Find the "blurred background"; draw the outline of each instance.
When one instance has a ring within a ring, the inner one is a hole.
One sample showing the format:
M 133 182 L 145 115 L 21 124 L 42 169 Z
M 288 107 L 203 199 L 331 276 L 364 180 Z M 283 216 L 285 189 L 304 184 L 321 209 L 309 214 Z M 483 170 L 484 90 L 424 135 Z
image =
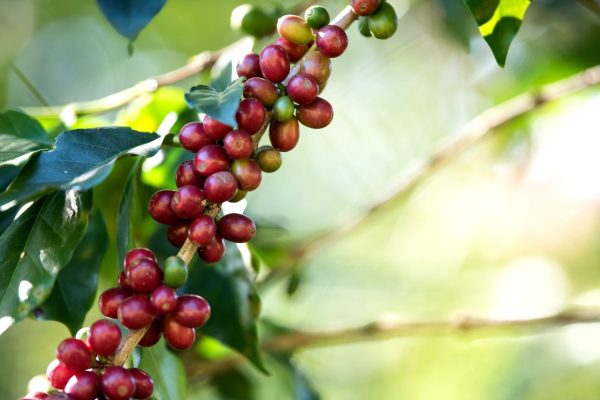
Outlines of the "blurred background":
M 390 315 L 405 319 L 439 319 L 462 313 L 499 318 L 528 318 L 552 314 L 573 305 L 600 306 L 600 89 L 592 88 L 519 118 L 460 155 L 413 190 L 347 234 L 328 240 L 303 262 L 291 282 L 287 278 L 261 287 L 263 335 L 272 324 L 313 331 L 359 326 Z M 391 0 L 400 18 L 398 33 L 386 42 L 362 37 L 354 26 L 348 31 L 350 44 L 344 56 L 333 60 L 333 73 L 323 96 L 334 105 L 335 117 L 330 126 L 318 132 L 303 127 L 298 148 L 284 155 L 283 169 L 264 178 L 261 188 L 248 197 L 247 210 L 259 223 L 258 248 L 280 248 L 351 221 L 388 193 L 411 162 L 425 158 L 440 140 L 455 133 L 478 113 L 509 98 L 600 63 L 600 17 L 574 0 L 533 1 L 509 54 L 506 69 L 499 68 L 466 7 L 458 0 Z M 322 399 L 593 400 L 600 398 L 600 324 L 587 324 L 525 333 L 508 329 L 493 334 L 477 333 L 401 338 L 311 348 L 297 352 L 291 360 Z M 0 108 L 36 107 L 96 99 L 177 67 L 202 50 L 217 50 L 242 36 L 229 28 L 229 14 L 241 1 L 171 0 L 135 41 L 133 56 L 127 54 L 127 41 L 114 31 L 92 0 L 0 0 Z M 0 336 L 0 398 L 9 399 L 24 394 L 30 377 L 44 372 L 58 342 L 70 333 L 59 323 L 26 320 Z M 156 131 L 170 111 L 185 114 L 184 90 L 208 78 L 202 75 L 144 97 L 118 111 L 80 118 L 70 127 L 124 124 L 143 131 Z M 303 399 L 303 393 L 294 393 L 294 381 L 270 360 L 271 377 L 264 376 L 248 365 L 241 366 L 232 385 L 249 385 L 243 394 L 223 391 L 203 380 L 195 380 L 189 390 L 189 399 Z M 126 173 L 114 173 L 94 196 L 107 221 L 111 244 L 103 263 L 101 288 L 112 285 L 116 271 L 115 215 Z M 170 149 L 159 166 L 145 165 L 142 180 L 150 189 L 174 187 L 173 172 L 182 153 Z M 64 128 L 58 118 L 44 118 L 44 127 L 56 133 Z M 345 6 L 345 1 L 322 1 L 333 16 Z M 148 235 L 160 228 L 147 217 L 141 229 Z M 92 309 L 89 320 L 100 316 Z

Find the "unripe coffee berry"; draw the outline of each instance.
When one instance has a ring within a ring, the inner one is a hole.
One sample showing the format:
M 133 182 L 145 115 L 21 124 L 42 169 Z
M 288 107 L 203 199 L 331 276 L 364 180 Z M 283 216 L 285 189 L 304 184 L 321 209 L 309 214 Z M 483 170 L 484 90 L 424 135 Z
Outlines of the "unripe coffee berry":
M 233 30 L 239 31 L 245 34 L 259 38 L 271 34 L 275 29 L 275 20 L 263 10 L 260 6 L 249 4 L 244 4 L 237 7 L 232 11 L 231 16 L 230 23 Z
M 304 17 L 307 23 L 312 29 L 318 29 L 330 23 L 330 17 L 328 11 L 324 7 L 320 6 L 310 6 L 305 12 Z
M 141 293 L 149 293 L 161 284 L 162 278 L 162 272 L 157 263 L 149 260 L 142 260 L 128 267 L 125 272 L 126 272 L 127 281 L 134 292 Z
M 230 160 L 222 146 L 215 145 L 208 145 L 199 150 L 195 155 L 193 161 L 194 171 L 199 175 L 206 177 L 220 171 L 225 171 L 229 168 Z
M 254 98 L 258 100 L 266 107 L 270 108 L 275 102 L 279 96 L 277 89 L 274 84 L 267 80 L 263 78 L 257 77 L 252 78 L 244 82 L 243 92 L 244 98 Z
M 184 261 L 180 258 L 176 256 L 172 256 L 167 258 L 165 262 L 164 273 L 164 283 L 169 286 L 173 288 L 178 288 L 182 286 L 187 279 L 188 274 L 188 270 L 186 265 Z M 187 231 L 186 236 L 187 238 Z
M 216 224 L 212 216 L 207 215 L 203 215 L 191 221 L 188 233 L 188 237 L 192 243 L 198 246 L 203 246 L 209 243 L 214 237 L 216 233 Z
M 300 60 L 308 50 L 309 46 L 305 44 L 298 44 L 292 43 L 281 37 L 276 40 L 275 44 L 281 46 L 286 52 L 288 55 L 290 63 L 294 63 Z
M 234 175 L 227 171 L 220 171 L 209 176 L 204 183 L 204 189 L 206 198 L 213 203 L 222 203 L 229 200 L 234 197 L 238 187 L 237 180 Z
M 198 250 L 198 254 L 203 261 L 207 263 L 215 263 L 221 260 L 225 252 L 225 246 L 224 239 L 216 235 L 215 237 L 208 245 L 200 247 Z
M 254 160 L 248 159 L 241 160 L 236 160 L 231 164 L 230 171 L 236 178 L 238 182 L 238 188 L 244 191 L 251 191 L 256 189 L 260 185 L 262 178 L 262 172 L 258 164 Z
M 257 153 L 254 158 L 257 163 L 262 171 L 269 173 L 275 172 L 281 167 L 282 163 L 281 153 L 277 150 L 270 146 L 263 146 L 258 149 Z
M 151 324 L 145 334 L 140 341 L 138 345 L 142 347 L 151 347 L 155 345 L 160 339 L 162 335 L 162 321 L 157 317 Z
M 129 371 L 134 380 L 135 384 L 135 391 L 132 397 L 136 399 L 145 399 L 149 398 L 152 394 L 154 390 L 154 384 L 153 380 L 150 375 L 146 372 L 140 369 L 136 368 L 130 368 Z
M 255 77 L 262 77 L 262 73 L 260 69 L 259 59 L 259 55 L 254 53 L 249 53 L 242 58 L 238 63 L 236 67 L 236 70 L 238 77 L 245 77 L 248 79 Z
M 293 117 L 295 110 L 295 105 L 291 99 L 287 96 L 281 96 L 276 102 L 273 108 L 273 116 L 276 120 L 280 122 L 284 122 L 288 120 Z
M 333 109 L 330 103 L 318 96 L 315 101 L 307 105 L 300 106 L 297 113 L 298 120 L 304 125 L 311 128 L 316 129 L 324 128 L 326 126 L 333 120 Z
M 339 56 L 344 52 L 348 45 L 348 39 L 344 30 L 335 25 L 327 25 L 319 30 L 316 35 L 316 46 L 322 54 L 330 58 L 334 58 Z
M 175 308 L 177 304 L 177 295 L 174 289 L 170 288 L 172 287 L 162 285 L 153 290 L 150 296 L 150 300 L 152 304 L 154 310 L 156 314 L 163 315 L 172 312 Z
M 260 65 L 261 71 L 264 77 L 272 82 L 277 83 L 282 82 L 288 75 L 290 68 L 290 61 L 286 51 L 281 46 L 275 45 L 269 45 L 263 49 L 260 55 Z
M 361 35 L 368 38 L 372 36 L 372 35 L 369 28 L 368 22 L 368 18 L 366 17 L 359 17 L 358 22 L 358 29 Z
M 277 150 L 285 152 L 292 150 L 298 143 L 300 134 L 298 120 L 293 117 L 284 122 L 272 121 L 269 130 L 269 136 L 272 146 Z
M 175 321 L 171 315 L 168 315 L 163 322 L 162 331 L 163 329 L 163 334 L 168 345 L 175 350 L 184 350 L 190 348 L 193 344 L 195 340 L 195 330 L 192 328 L 184 326 Z
M 167 238 L 170 243 L 174 246 L 179 248 L 183 246 L 187 238 L 187 234 L 189 226 L 189 222 L 182 222 L 177 224 L 169 226 L 167 230 Z
M 204 146 L 213 143 L 212 139 L 208 136 L 204 130 L 202 122 L 192 122 L 183 126 L 180 131 L 178 137 L 181 144 L 184 148 L 192 152 L 196 152 L 197 151 Z
M 118 318 L 125 327 L 132 329 L 139 329 L 150 325 L 155 316 L 152 304 L 147 296 L 143 295 L 135 295 L 123 301 L 119 307 L 118 312 Z
M 206 133 L 211 139 L 216 140 L 222 140 L 227 133 L 232 130 L 232 127 L 221 122 L 207 115 L 203 118 L 203 126 Z
M 373 14 L 378 8 L 382 0 L 351 0 L 351 6 L 355 14 L 362 16 L 367 16 Z
M 99 300 L 99 308 L 102 314 L 107 317 L 112 318 L 117 318 L 117 312 L 118 308 L 122 302 L 133 294 L 130 289 L 120 288 L 111 288 L 106 290 L 100 295 Z
M 292 77 L 289 81 L 287 87 L 287 94 L 290 99 L 301 105 L 309 104 L 315 100 L 319 92 L 319 87 L 314 78 L 307 74 L 299 74 Z
M 244 243 L 249 241 L 256 235 L 256 225 L 252 219 L 244 215 L 235 213 L 224 215 L 218 222 L 218 231 L 220 236 L 229 241 L 237 243 Z
M 71 377 L 77 373 L 77 370 L 69 367 L 63 364 L 57 359 L 54 359 L 49 365 L 46 372 L 46 375 L 51 386 L 57 389 L 64 389 L 64 388 Z
M 292 43 L 299 44 L 308 44 L 313 38 L 312 30 L 304 19 L 295 15 L 286 15 L 281 17 L 280 17 L 277 23 L 277 30 L 280 36 Z
M 91 353 L 87 345 L 83 341 L 73 338 L 67 338 L 61 342 L 57 348 L 56 357 L 61 363 L 68 367 L 78 371 L 85 370 L 91 366 Z
M 383 3 L 376 12 L 368 17 L 368 25 L 371 33 L 378 39 L 386 39 L 392 36 L 396 32 L 398 25 L 398 17 L 393 7 L 388 3 Z
M 175 192 L 171 190 L 160 190 L 153 195 L 150 200 L 148 206 L 148 212 L 153 219 L 160 223 L 170 225 L 179 222 L 180 220 L 173 212 L 171 208 L 171 201 Z
M 77 400 L 95 400 L 98 394 L 100 386 L 100 380 L 96 372 L 88 371 L 81 371 L 71 377 L 64 389 L 66 393 L 70 395 Z
M 246 99 L 241 101 L 235 116 L 239 128 L 246 131 L 251 134 L 258 132 L 262 126 L 265 120 L 266 113 L 264 105 L 258 100 L 254 98 Z
M 204 203 L 205 198 L 203 190 L 200 187 L 192 185 L 187 185 L 177 188 L 179 189 L 175 192 L 171 201 L 171 208 L 177 217 L 184 219 L 191 219 L 203 214 L 205 208 Z
M 234 203 L 238 202 L 245 198 L 247 194 L 247 192 L 238 189 L 235 195 L 232 199 L 229 200 L 229 202 Z
M 102 356 L 110 356 L 116 352 L 121 340 L 121 330 L 114 322 L 107 320 L 99 320 L 90 326 L 90 328 L 87 340 L 92 350 L 96 353 Z
M 226 153 L 232 160 L 248 158 L 254 153 L 254 143 L 251 136 L 247 131 L 241 129 L 237 129 L 230 132 L 225 136 L 223 145 Z
M 101 384 L 101 388 L 104 395 L 112 400 L 129 400 L 133 395 L 135 391 L 135 382 L 130 372 L 125 368 L 118 366 L 110 366 L 105 368 L 100 380 Z
M 320 52 L 314 51 L 308 53 L 300 63 L 300 72 L 312 76 L 321 87 L 327 82 L 331 74 L 331 60 Z
M 176 171 L 176 184 L 178 188 L 187 185 L 202 186 L 204 178 L 198 175 L 194 171 L 193 166 L 193 162 L 190 160 L 181 163 L 178 167 Z
M 178 298 L 176 307 L 172 314 L 173 319 L 178 323 L 184 326 L 192 328 L 197 328 L 202 326 L 206 323 L 210 316 L 211 310 L 209 303 L 203 298 L 197 295 L 183 295 Z

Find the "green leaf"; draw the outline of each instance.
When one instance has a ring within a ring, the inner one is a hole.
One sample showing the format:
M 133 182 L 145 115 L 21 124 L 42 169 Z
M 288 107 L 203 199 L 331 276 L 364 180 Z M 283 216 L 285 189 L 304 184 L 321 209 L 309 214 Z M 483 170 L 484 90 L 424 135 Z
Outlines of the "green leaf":
M 58 136 L 54 150 L 40 153 L 31 159 L 5 193 L 0 194 L 0 211 L 6 210 L 20 202 L 30 200 L 55 190 L 65 190 L 71 188 L 86 190 L 100 183 L 108 176 L 116 159 L 121 156 L 128 154 L 147 156 L 155 154 L 159 149 L 164 138 L 157 135 L 134 131 L 128 128 L 116 127 L 108 127 L 67 131 Z
M 32 154 L 37 151 L 52 148 L 52 143 L 45 131 L 39 123 L 25 114 L 17 111 L 8 111 L 0 113 L 0 165 L 14 160 L 20 157 Z
M 243 84 L 244 78 L 239 78 L 231 83 L 222 92 L 205 85 L 194 86 L 186 93 L 185 97 L 189 107 L 194 109 L 199 113 L 203 113 L 222 122 L 235 128 L 237 124 L 235 116 L 243 89 Z
M 166 4 L 166 0 L 97 0 L 99 8 L 114 28 L 123 36 L 129 39 L 130 43 L 135 40 L 139 33 Z
M 142 349 L 140 368 L 150 374 L 153 378 L 155 385 L 153 396 L 160 400 L 187 399 L 186 388 L 187 384 L 185 370 L 181 359 L 168 349 L 163 339 L 154 346 Z
M 21 320 L 27 316 L 48 297 L 58 274 L 69 262 L 86 229 L 89 210 L 91 206 L 91 193 L 81 193 L 71 190 L 64 192 L 59 192 L 41 199 L 34 203 L 22 213 L 0 237 L 0 318 L 9 317 L 11 322 Z M 6 328 L 11 324 L 5 324 Z
M 215 386 L 221 397 L 221 398 L 229 400 L 251 400 L 256 399 L 253 387 L 253 381 L 238 369 L 237 368 L 231 370 L 224 374 L 218 374 L 211 379 L 211 384 Z
M 210 80 L 209 86 L 217 91 L 225 91 L 232 81 L 231 79 L 232 75 L 232 71 L 233 67 L 231 61 L 218 71 L 218 72 L 214 78 Z
M 76 249 L 70 262 L 60 272 L 56 278 L 56 282 L 49 296 L 41 306 L 41 312 L 35 313 L 37 317 L 46 320 L 53 320 L 61 322 L 67 326 L 73 336 L 82 327 L 86 314 L 93 305 L 98 283 L 98 273 L 102 259 L 108 247 L 108 236 L 103 218 L 100 212 L 96 210 L 90 214 L 88 228 L 81 242 Z
M 513 39 L 519 30 L 521 23 L 530 4 L 530 0 L 465 0 L 466 4 L 477 23 L 481 34 L 490 46 L 498 64 L 504 66 L 510 45 Z
M 117 253 L 120 268 L 123 264 L 125 256 L 130 247 L 132 232 L 131 223 L 132 199 L 136 190 L 136 185 L 141 168 L 142 160 L 140 157 L 134 164 L 127 179 L 119 205 L 117 216 Z
M 316 391 L 303 373 L 297 368 L 289 357 L 285 355 L 279 355 L 274 357 L 285 369 L 289 375 L 293 390 L 293 399 L 298 400 L 319 400 L 321 397 Z

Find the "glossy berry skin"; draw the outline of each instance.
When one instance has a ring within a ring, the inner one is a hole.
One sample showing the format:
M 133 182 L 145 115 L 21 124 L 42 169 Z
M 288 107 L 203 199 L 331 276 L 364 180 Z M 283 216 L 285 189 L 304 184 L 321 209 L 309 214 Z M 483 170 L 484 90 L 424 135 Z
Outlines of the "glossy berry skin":
M 344 52 L 348 45 L 348 39 L 344 30 L 335 25 L 327 25 L 319 30 L 316 35 L 316 46 L 322 54 L 330 58 L 334 58 L 339 56 Z
M 189 160 L 185 161 L 179 165 L 176 171 L 176 184 L 178 188 L 185 185 L 192 185 L 201 187 L 203 183 L 204 178 L 198 175 L 194 172 L 193 165 L 193 161 Z
M 229 202 L 235 203 L 240 201 L 246 197 L 247 193 L 247 192 L 238 189 L 235 195 Z
M 221 122 L 207 115 L 203 119 L 203 126 L 206 133 L 211 139 L 216 140 L 222 140 L 227 133 L 232 130 L 232 127 Z
M 291 63 L 294 63 L 300 60 L 308 50 L 309 46 L 305 44 L 298 44 L 292 43 L 281 37 L 276 40 L 275 44 L 282 47 L 286 52 L 288 56 Z
M 388 3 L 383 3 L 376 12 L 368 17 L 368 26 L 371 34 L 378 39 L 386 39 L 392 36 L 396 32 L 398 25 L 398 17 L 393 7 Z
M 277 83 L 282 82 L 288 75 L 290 68 L 290 61 L 285 49 L 277 45 L 269 45 L 262 50 L 260 56 L 260 65 L 261 71 L 264 77 L 272 82 Z
M 324 128 L 326 126 L 333 120 L 333 109 L 330 103 L 321 98 L 318 98 L 309 105 L 300 106 L 297 113 L 298 120 L 304 125 L 311 128 L 316 129 Z
M 186 185 L 178 188 L 179 189 L 175 192 L 171 201 L 171 208 L 177 217 L 184 219 L 191 219 L 201 215 L 204 211 L 204 199 L 205 201 L 204 192 L 200 187 L 192 185 Z
M 169 226 L 167 230 L 167 238 L 170 243 L 174 246 L 179 248 L 183 246 L 187 238 L 187 234 L 189 226 L 189 222 L 182 222 L 177 224 Z
M 295 105 L 291 99 L 287 96 L 281 96 L 276 102 L 273 108 L 273 115 L 274 119 L 280 122 L 284 122 L 288 120 L 293 117 L 295 110 Z
M 152 304 L 154 311 L 159 315 L 163 315 L 171 312 L 175 309 L 177 302 L 177 295 L 174 289 L 168 286 L 162 285 L 153 290 L 150 296 L 150 300 Z
M 47 393 L 39 392 L 31 392 L 26 395 L 26 396 L 19 399 L 20 400 L 42 400 L 47 399 L 49 395 Z
M 212 217 L 208 215 L 203 215 L 193 220 L 190 224 L 188 233 L 188 237 L 192 243 L 198 246 L 202 246 L 208 244 L 214 237 L 216 233 L 216 223 Z
M 301 105 L 305 105 L 309 104 L 315 100 L 319 92 L 319 87 L 315 79 L 311 76 L 307 74 L 299 74 L 292 77 L 289 81 L 287 87 L 287 94 L 290 99 Z
M 147 331 L 138 344 L 139 346 L 144 347 L 151 347 L 155 345 L 160 339 L 162 335 L 162 321 L 157 318 L 152 323 L 149 327 Z
M 241 129 L 237 129 L 230 132 L 225 136 L 223 145 L 226 153 L 232 160 L 248 158 L 254 153 L 254 144 L 251 136 L 248 132 Z
M 286 152 L 291 150 L 298 144 L 300 132 L 297 118 L 292 117 L 288 121 L 284 122 L 272 121 L 269 130 L 269 136 L 272 146 L 279 151 Z
M 230 171 L 236 178 L 238 182 L 238 188 L 244 191 L 252 191 L 259 187 L 262 179 L 262 172 L 258 164 L 254 160 L 248 159 L 244 159 L 242 160 L 236 160 L 231 164 Z
M 100 380 L 102 391 L 106 397 L 112 400 L 129 400 L 135 392 L 135 382 L 130 372 L 125 368 L 118 366 L 112 366 L 105 368 Z
M 148 212 L 153 219 L 160 223 L 170 225 L 179 222 L 180 220 L 173 212 L 171 208 L 171 201 L 175 191 L 169 190 L 160 190 L 153 195 L 150 200 L 148 206 Z
M 223 256 L 225 252 L 225 246 L 224 239 L 216 235 L 215 238 L 209 244 L 198 249 L 198 253 L 200 257 L 204 262 L 209 263 L 215 263 L 219 261 Z
M 355 14 L 362 16 L 367 16 L 373 14 L 378 8 L 382 0 L 351 0 L 351 6 Z
M 265 120 L 266 113 L 264 105 L 259 100 L 254 98 L 246 99 L 241 101 L 235 116 L 239 128 L 246 131 L 251 134 L 258 132 L 262 126 Z
M 371 32 L 370 31 L 368 22 L 368 18 L 366 17 L 361 16 L 358 20 L 358 24 L 357 26 L 359 31 L 361 35 L 368 38 L 372 36 Z
M 132 397 L 136 399 L 145 399 L 149 398 L 152 394 L 154 389 L 154 384 L 153 380 L 150 375 L 146 372 L 140 369 L 136 368 L 130 368 L 129 371 L 135 382 L 135 391 Z
M 63 364 L 57 359 L 54 359 L 49 365 L 46 372 L 46 375 L 51 386 L 57 389 L 64 389 L 64 388 L 71 377 L 77 373 L 78 371 L 72 368 L 68 367 Z
M 282 164 L 282 160 L 281 155 L 279 151 L 270 146 L 263 146 L 258 149 L 257 153 L 254 159 L 258 164 L 260 168 L 263 172 L 271 173 L 276 171 L 280 168 Z
M 181 144 L 184 148 L 192 152 L 196 152 L 197 151 L 204 146 L 213 143 L 213 141 L 206 133 L 203 126 L 202 122 L 192 122 L 183 126 L 180 131 L 178 137 Z
M 127 281 L 134 292 L 141 293 L 149 293 L 161 284 L 162 278 L 162 272 L 157 263 L 149 260 L 142 260 L 137 263 L 130 266 L 125 270 Z
M 192 328 L 184 326 L 175 321 L 171 315 L 168 315 L 163 322 L 163 334 L 168 345 L 175 350 L 184 350 L 190 348 L 193 344 L 195 340 L 195 330 Z
M 244 243 L 249 241 L 256 235 L 256 225 L 252 219 L 244 215 L 235 213 L 224 215 L 218 222 L 218 233 L 226 240 L 237 243 Z
M 277 23 L 277 31 L 281 37 L 294 44 L 308 44 L 313 38 L 312 30 L 304 19 L 295 15 L 285 15 L 280 17 Z
M 128 251 L 124 259 L 124 269 L 126 269 L 133 264 L 145 259 L 151 261 L 156 262 L 156 258 L 154 254 L 150 249 L 144 248 L 135 248 L 129 251 Z
M 143 295 L 134 295 L 121 303 L 118 310 L 118 317 L 121 323 L 126 327 L 132 329 L 139 329 L 151 324 L 155 316 L 152 304 L 147 296 Z
M 203 326 L 208 320 L 210 316 L 211 310 L 209 303 L 203 298 L 197 295 L 183 295 L 178 298 L 176 307 L 172 314 L 173 319 L 178 323 L 189 328 L 197 328 Z
M 236 70 L 238 77 L 245 77 L 248 79 L 255 77 L 262 77 L 262 73 L 260 69 L 259 59 L 259 55 L 254 53 L 247 54 L 240 60 L 236 66 Z
M 122 334 L 118 325 L 111 321 L 107 320 L 98 320 L 91 325 L 88 335 L 87 340 L 92 350 L 99 355 L 104 356 L 110 356 L 114 354 L 120 343 Z
M 229 168 L 230 160 L 222 146 L 215 145 L 209 145 L 204 147 L 196 153 L 193 161 L 194 171 L 199 175 L 206 177 L 220 171 L 224 171 Z
M 61 342 L 57 348 L 56 357 L 61 363 L 68 367 L 78 371 L 85 370 L 91 366 L 91 353 L 87 345 L 81 340 L 73 338 L 67 338 Z
M 119 288 L 131 289 L 130 288 L 130 287 L 126 277 L 125 271 L 121 271 L 118 276 L 117 283 Z
M 299 63 L 300 67 L 300 72 L 312 76 L 320 86 L 325 85 L 331 74 L 331 60 L 320 52 L 315 51 L 307 54 L 305 58 Z
M 72 396 L 64 392 L 54 392 L 46 397 L 45 399 L 48 400 L 74 400 L 76 399 Z
M 174 288 L 179 288 L 184 284 L 187 279 L 188 273 L 187 267 L 184 261 L 180 258 L 176 256 L 172 256 L 167 258 L 165 262 L 164 273 L 164 283 L 168 286 Z M 186 239 L 187 237 L 187 230 L 186 232 Z
M 227 171 L 221 171 L 213 174 L 206 179 L 204 186 L 205 195 L 208 200 L 214 203 L 222 203 L 231 199 L 235 194 L 238 188 L 237 180 L 234 175 Z
M 117 314 L 118 308 L 122 302 L 133 294 L 130 289 L 120 288 L 111 288 L 104 291 L 99 298 L 99 309 L 103 315 L 109 318 L 117 318 Z
M 66 393 L 67 393 L 77 400 L 94 400 L 99 392 L 100 380 L 96 372 L 88 371 L 82 371 L 71 377 L 64 389 Z
M 280 94 L 274 84 L 267 80 L 263 78 L 257 77 L 253 77 L 244 82 L 243 92 L 244 98 L 254 98 L 258 100 L 266 107 L 270 108 L 274 104 Z
M 307 23 L 311 28 L 315 29 L 319 29 L 326 25 L 330 22 L 330 18 L 329 14 L 325 8 L 321 6 L 310 6 L 305 12 L 304 17 Z

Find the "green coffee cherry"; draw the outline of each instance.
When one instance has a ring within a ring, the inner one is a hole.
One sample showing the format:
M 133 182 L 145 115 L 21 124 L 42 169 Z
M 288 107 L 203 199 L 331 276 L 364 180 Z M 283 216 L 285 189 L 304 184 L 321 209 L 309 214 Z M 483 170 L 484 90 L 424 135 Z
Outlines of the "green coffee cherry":
M 232 12 L 230 22 L 232 29 L 257 38 L 266 36 L 274 32 L 276 28 L 276 18 L 266 13 L 261 7 L 255 5 L 246 4 L 236 7 Z
M 277 150 L 271 146 L 261 146 L 258 150 L 255 156 L 255 160 L 258 164 L 262 171 L 269 173 L 277 171 L 281 167 L 282 163 L 281 153 Z
M 298 16 L 294 15 L 284 15 L 277 21 L 277 30 L 280 36 L 292 43 L 297 44 L 306 44 L 313 40 L 313 34 L 311 29 L 305 20 Z
M 358 29 L 361 35 L 365 37 L 371 37 L 372 35 L 370 31 L 367 17 L 362 16 L 358 18 Z
M 392 36 L 398 28 L 398 18 L 394 9 L 389 3 L 383 3 L 375 13 L 367 17 L 369 29 L 372 35 L 378 39 L 386 39 Z
M 330 17 L 328 11 L 324 7 L 320 6 L 312 6 L 305 11 L 304 17 L 307 23 L 312 29 L 318 29 L 330 23 Z
M 174 288 L 178 288 L 182 286 L 187 280 L 188 272 L 187 266 L 184 261 L 180 258 L 176 256 L 172 256 L 167 258 L 164 265 L 164 283 L 168 286 Z
M 295 110 L 295 106 L 293 102 L 289 97 L 285 96 L 281 96 L 277 100 L 273 106 L 273 116 L 276 120 L 280 122 L 284 122 L 290 119 L 294 114 Z
M 240 201 L 246 197 L 247 193 L 248 192 L 238 189 L 235 195 L 229 202 L 235 203 Z

